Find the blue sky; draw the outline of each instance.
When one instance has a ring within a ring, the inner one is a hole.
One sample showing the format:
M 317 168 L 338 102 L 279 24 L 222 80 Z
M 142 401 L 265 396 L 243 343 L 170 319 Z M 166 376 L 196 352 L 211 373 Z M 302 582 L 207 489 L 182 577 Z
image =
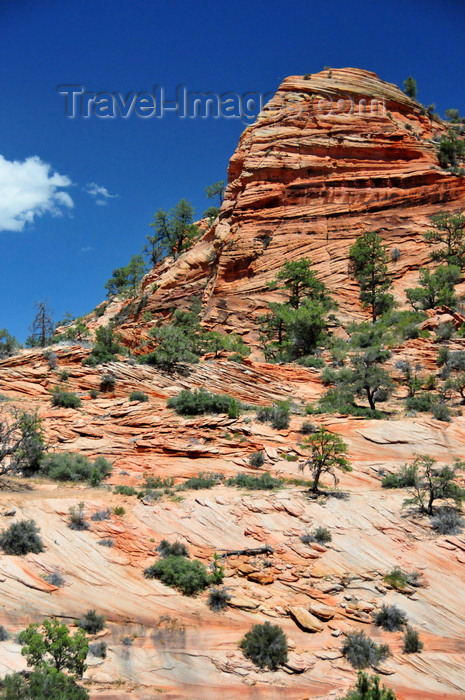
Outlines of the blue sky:
M 68 311 L 77 316 L 89 311 L 105 297 L 104 285 L 114 268 L 127 264 L 131 254 L 139 253 L 157 208 L 171 209 L 183 196 L 193 204 L 199 216 L 211 203 L 204 194 L 205 186 L 226 177 L 227 163 L 245 126 L 241 119 L 180 119 L 170 112 L 159 118 L 139 118 L 134 112 L 127 119 L 66 118 L 65 97 L 57 92 L 58 85 L 81 85 L 87 92 L 152 93 L 155 85 L 164 86 L 166 99 L 174 99 L 177 85 L 184 85 L 190 92 L 274 92 L 285 76 L 316 72 L 326 66 L 363 68 L 377 72 L 382 79 L 399 84 L 410 74 L 417 79 L 419 100 L 424 104 L 436 103 L 439 113 L 452 106 L 465 113 L 465 93 L 463 83 L 465 12 L 464 0 L 391 0 L 387 4 L 372 0 L 317 2 L 309 0 L 233 0 L 97 0 L 0 0 L 0 323 L 23 342 L 34 314 L 34 301 L 47 299 L 57 321 Z

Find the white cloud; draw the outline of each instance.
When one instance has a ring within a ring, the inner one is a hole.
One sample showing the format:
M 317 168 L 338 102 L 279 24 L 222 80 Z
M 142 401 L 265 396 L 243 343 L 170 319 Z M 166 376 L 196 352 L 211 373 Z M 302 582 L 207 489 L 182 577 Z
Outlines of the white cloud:
M 47 213 L 53 216 L 61 216 L 64 208 L 71 209 L 74 205 L 73 201 L 67 192 L 57 189 L 72 186 L 72 182 L 68 177 L 52 171 L 50 165 L 44 162 L 37 156 L 27 157 L 24 162 L 16 161 L 8 161 L 0 154 L 0 230 L 22 231 L 27 223 L 33 223 L 35 218 Z
M 87 193 L 94 198 L 96 204 L 101 206 L 107 204 L 107 199 L 112 198 L 116 198 L 120 195 L 117 194 L 113 195 L 109 193 L 106 187 L 97 184 L 93 182 L 88 184 L 82 189 Z

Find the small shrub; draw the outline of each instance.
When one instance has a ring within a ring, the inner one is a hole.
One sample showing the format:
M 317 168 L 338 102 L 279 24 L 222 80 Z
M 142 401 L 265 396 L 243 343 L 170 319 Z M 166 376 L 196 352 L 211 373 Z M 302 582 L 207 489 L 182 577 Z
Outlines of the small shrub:
M 208 600 L 207 602 L 209 606 L 213 611 L 218 612 L 226 608 L 231 597 L 225 588 L 212 588 L 209 593 Z
M 427 375 L 424 381 L 423 388 L 428 391 L 434 390 L 436 388 L 437 380 L 435 375 L 434 374 L 431 374 Z
M 95 389 L 91 389 L 89 392 L 91 399 L 95 399 L 98 397 L 99 391 Z
M 219 394 L 210 393 L 201 389 L 198 391 L 182 390 L 177 396 L 168 399 L 167 406 L 174 409 L 177 414 L 190 416 L 203 414 L 207 413 L 214 414 L 224 413 L 228 414 L 231 406 L 234 413 L 238 405 L 236 401 L 231 396 Z M 238 416 L 228 416 L 232 418 Z
M 51 401 L 53 406 L 56 406 L 68 408 L 78 408 L 81 404 L 81 400 L 76 394 L 72 392 L 64 391 L 58 388 L 54 388 L 52 391 Z
M 192 595 L 197 592 L 203 590 L 210 585 L 210 577 L 204 564 L 197 560 L 190 560 L 183 556 L 169 556 L 166 558 L 161 559 L 144 571 L 144 576 L 148 578 L 156 578 L 166 585 L 177 588 L 185 595 Z
M 123 516 L 125 513 L 126 512 L 124 507 L 118 506 L 116 507 L 114 507 L 113 510 L 114 515 L 119 516 Z
M 259 451 L 258 451 L 256 452 L 255 452 L 250 455 L 249 462 L 250 466 L 255 467 L 253 468 L 258 468 L 262 467 L 265 462 L 265 457 L 263 452 Z
M 401 256 L 401 252 L 399 248 L 395 247 L 391 249 L 390 254 L 391 259 L 393 262 L 397 262 L 400 258 Z
M 359 669 L 363 669 L 372 666 L 377 666 L 391 654 L 388 644 L 378 645 L 373 640 L 366 636 L 364 632 L 348 632 L 341 648 L 342 653 L 353 667 Z
M 52 351 L 46 350 L 43 354 L 44 356 L 47 360 L 49 368 L 53 370 L 57 368 L 58 364 L 57 358 L 57 354 L 56 353 Z
M 187 490 L 191 489 L 195 490 L 204 489 L 209 489 L 214 487 L 218 485 L 223 479 L 223 475 L 216 473 L 212 473 L 200 472 L 198 476 L 187 479 L 183 484 L 178 487 L 179 490 Z
M 384 685 L 380 687 L 380 681 L 379 676 L 375 675 L 369 676 L 359 670 L 357 683 L 354 689 L 349 691 L 349 693 L 339 700 L 396 700 L 396 696 L 392 690 L 386 688 Z
M 102 545 L 100 546 L 105 546 L 110 548 L 114 546 L 114 540 L 110 538 L 103 538 L 105 539 L 98 540 L 97 544 Z
M 381 610 L 374 614 L 374 621 L 376 625 L 387 631 L 397 631 L 403 628 L 407 623 L 407 617 L 404 611 L 399 608 L 395 605 L 384 605 L 383 603 Z
M 161 557 L 166 558 L 170 556 L 184 557 L 189 558 L 189 553 L 187 547 L 182 543 L 178 541 L 171 543 L 163 538 L 160 543 L 157 549 Z
M 234 477 L 232 477 L 227 480 L 227 484 L 231 486 L 236 486 L 252 490 L 270 490 L 278 488 L 282 485 L 283 481 L 271 477 L 269 473 L 265 472 L 259 476 L 254 476 L 246 474 L 239 474 Z
M 68 380 L 70 375 L 69 371 L 68 371 L 64 369 L 59 374 L 60 381 L 66 381 Z
M 451 321 L 446 323 L 439 324 L 436 330 L 436 335 L 437 339 L 441 341 L 450 340 L 452 336 L 454 331 L 454 327 Z
M 149 399 L 148 395 L 141 391 L 134 391 L 130 393 L 129 398 L 130 401 L 147 402 Z
M 124 646 L 130 646 L 133 644 L 133 640 L 131 637 L 127 636 L 124 636 L 121 641 Z
M 449 408 L 442 402 L 438 402 L 433 404 L 431 411 L 434 418 L 437 420 L 444 422 L 451 422 L 451 416 Z
M 418 632 L 411 627 L 407 626 L 403 639 L 403 652 L 408 654 L 413 653 L 419 653 L 423 648 L 424 644 L 420 641 Z
M 100 385 L 100 390 L 104 392 L 109 391 L 113 391 L 115 387 L 116 383 L 116 379 L 113 375 L 106 373 L 108 374 L 104 374 L 101 378 Z
M 261 422 L 270 422 L 273 428 L 277 430 L 285 429 L 289 426 L 290 416 L 290 411 L 288 405 L 275 405 L 271 406 L 258 407 L 256 414 L 256 419 Z
M 122 495 L 133 496 L 137 494 L 138 493 L 136 489 L 134 487 L 126 485 L 119 485 L 115 487 L 114 492 L 116 494 Z
M 22 520 L 11 524 L 8 528 L 2 531 L 0 535 L 0 546 L 6 554 L 15 555 L 24 555 L 30 552 L 35 553 L 39 553 L 43 551 L 44 547 L 41 539 L 39 535 L 39 529 L 33 520 Z
M 422 412 L 427 412 L 431 410 L 433 402 L 433 398 L 430 393 L 421 392 L 412 397 L 407 397 L 405 404 L 407 409 Z
M 91 517 L 91 520 L 97 522 L 101 521 L 108 520 L 111 518 L 111 510 L 109 509 L 102 509 L 104 510 L 99 510 L 94 513 Z
M 40 464 L 40 475 L 47 477 L 56 481 L 90 481 L 92 477 L 93 485 L 97 485 L 111 473 L 112 467 L 110 463 L 103 457 L 99 457 L 92 463 L 86 456 L 76 453 L 57 453 L 46 455 Z
M 318 526 L 313 533 L 314 540 L 318 543 L 322 545 L 328 543 L 332 540 L 332 536 L 330 532 L 327 528 Z
M 304 421 L 299 431 L 302 435 L 309 435 L 314 433 L 318 431 L 318 427 L 314 424 L 309 421 Z
M 89 653 L 95 657 L 100 658 L 106 658 L 107 654 L 107 643 L 102 641 L 90 644 L 88 649 Z
M 89 529 L 89 525 L 85 518 L 84 511 L 84 503 L 79 503 L 77 509 L 74 506 L 69 509 L 68 527 L 73 530 L 81 531 Z
M 0 625 L 0 641 L 5 641 L 9 639 L 10 635 L 9 633 L 3 625 Z
M 324 359 L 320 357 L 310 356 L 302 358 L 297 361 L 299 365 L 310 368 L 320 369 L 324 368 L 325 364 Z
M 399 568 L 394 568 L 393 570 L 384 576 L 384 581 L 391 586 L 397 590 L 402 590 L 406 588 L 409 584 L 409 578 L 407 573 L 403 571 Z
M 46 581 L 50 584 L 59 588 L 63 586 L 65 582 L 64 578 L 62 577 L 60 573 L 56 572 L 52 572 L 44 577 Z
M 95 610 L 88 610 L 79 620 L 78 625 L 83 629 L 89 634 L 93 635 L 99 632 L 104 629 L 105 617 L 102 615 L 97 614 Z
M 442 507 L 437 510 L 435 515 L 431 520 L 431 526 L 439 535 L 456 535 L 462 532 L 464 521 L 458 512 L 452 508 L 446 507 Z
M 415 483 L 416 469 L 414 464 L 404 464 L 397 474 L 389 474 L 383 477 L 382 482 L 382 488 L 399 488 L 412 487 Z
M 244 655 L 259 667 L 275 670 L 281 665 L 286 663 L 288 659 L 288 649 L 287 636 L 279 625 L 273 625 L 266 621 L 264 624 L 256 624 L 245 635 L 239 643 Z

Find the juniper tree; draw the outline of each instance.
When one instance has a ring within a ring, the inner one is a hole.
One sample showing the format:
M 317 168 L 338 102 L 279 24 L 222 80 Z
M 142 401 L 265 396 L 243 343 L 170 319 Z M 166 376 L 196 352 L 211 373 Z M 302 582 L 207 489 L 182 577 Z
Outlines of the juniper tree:
M 190 247 L 193 241 L 199 234 L 199 228 L 193 223 L 194 209 L 185 199 L 181 199 L 179 203 L 169 212 L 159 209 L 154 216 L 154 221 L 149 225 L 154 229 L 155 233 L 151 238 L 151 245 L 158 247 L 166 252 L 166 254 L 176 259 L 179 255 Z
M 406 289 L 406 296 L 411 305 L 414 310 L 424 310 L 441 306 L 453 307 L 457 300 L 454 287 L 461 277 L 460 268 L 456 265 L 441 265 L 433 272 L 428 268 L 420 269 L 419 274 L 420 287 Z
M 302 445 L 305 449 L 311 450 L 311 456 L 306 463 L 312 473 L 313 483 L 311 490 L 314 494 L 319 494 L 319 481 L 322 474 L 329 473 L 333 478 L 335 483 L 339 482 L 334 469 L 339 469 L 343 471 L 351 471 L 351 467 L 345 456 L 348 448 L 339 435 L 330 432 L 325 428 L 320 428 L 318 431 L 303 440 Z
M 392 285 L 391 279 L 388 274 L 388 264 L 389 257 L 387 249 L 382 243 L 381 237 L 373 230 L 362 234 L 352 246 L 349 253 L 352 271 L 360 286 L 360 299 L 363 306 L 371 308 L 373 324 L 380 315 L 394 306 L 394 299 L 387 291 Z
M 447 265 L 456 266 L 462 271 L 465 267 L 465 215 L 458 211 L 453 213 L 442 211 L 431 216 L 430 219 L 433 229 L 429 231 L 425 234 L 425 240 L 432 245 L 441 244 L 441 248 L 435 248 L 430 255 L 432 260 L 446 263 Z

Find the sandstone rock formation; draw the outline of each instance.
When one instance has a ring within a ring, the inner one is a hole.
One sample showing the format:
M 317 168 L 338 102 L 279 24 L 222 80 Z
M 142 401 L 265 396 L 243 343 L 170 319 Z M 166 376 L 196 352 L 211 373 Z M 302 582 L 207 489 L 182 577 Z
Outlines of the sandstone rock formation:
M 8 479 L 0 483 L 0 529 L 15 519 L 32 518 L 39 525 L 46 549 L 42 554 L 0 557 L 0 623 L 14 634 L 30 622 L 56 615 L 72 626 L 87 609 L 95 609 L 108 619 L 100 639 L 108 643 L 107 659 L 90 658 L 85 680 L 93 700 L 167 698 L 205 700 L 334 698 L 344 694 L 355 681 L 355 672 L 340 653 L 345 632 L 362 629 L 376 641 L 390 644 L 393 655 L 380 671 L 401 700 L 457 700 L 465 695 L 463 664 L 465 624 L 465 537 L 436 535 L 425 517 L 402 507 L 406 491 L 381 489 L 380 475 L 425 452 L 444 464 L 464 455 L 465 415 L 445 424 L 423 414 L 408 416 L 393 412 L 382 421 L 339 415 L 314 415 L 311 421 L 341 435 L 347 443 L 353 472 L 341 474 L 339 488 L 347 497 L 310 499 L 306 488 L 308 452 L 300 446 L 305 404 L 316 401 L 324 391 L 318 371 L 294 365 L 270 365 L 257 352 L 243 364 L 212 357 L 179 373 L 171 373 L 123 360 L 94 368 L 81 365 L 90 349 L 56 345 L 57 368 L 52 370 L 42 350 L 29 350 L 0 362 L 0 411 L 15 406 L 39 411 L 51 450 L 107 457 L 114 470 L 104 487 L 92 489 L 81 483 L 59 484 L 43 479 Z M 153 324 L 195 295 L 202 297 L 204 324 L 256 341 L 255 318 L 277 294 L 266 287 L 284 261 L 307 256 L 340 302 L 340 318 L 362 318 L 356 285 L 347 272 L 347 250 L 360 231 L 377 229 L 387 245 L 401 249 L 401 257 L 392 267 L 397 297 L 416 280 L 418 266 L 428 259 L 422 236 L 433 211 L 465 208 L 465 181 L 439 168 L 434 143 L 446 127 L 400 91 L 365 70 L 335 69 L 304 78 L 288 77 L 254 124 L 246 129 L 229 167 L 229 182 L 219 219 L 179 260 L 163 262 L 144 278 L 144 308 L 154 314 L 154 322 L 145 321 L 135 311 L 138 302 L 112 300 L 93 328 L 124 312 L 121 328 L 126 344 L 135 348 Z M 157 557 L 156 548 L 161 539 L 184 542 L 192 555 L 210 566 L 214 552 L 222 555 L 230 601 L 224 612 L 214 612 L 207 606 L 207 592 L 190 598 L 142 574 Z M 167 408 L 165 400 L 185 388 L 225 392 L 254 407 L 289 398 L 295 406 L 288 429 L 277 430 L 257 420 L 252 407 L 236 420 L 223 415 L 182 418 Z M 244 472 L 256 474 L 248 460 L 257 449 L 265 454 L 264 470 L 289 481 L 280 490 L 253 492 L 227 485 L 224 479 L 210 490 L 169 490 L 156 500 L 114 493 L 113 485 L 141 487 L 146 477 L 173 477 L 176 486 L 205 470 L 228 477 Z M 276 672 L 258 670 L 240 651 L 237 643 L 253 624 L 268 620 L 282 626 L 290 639 L 288 664 Z M 401 607 L 425 644 L 422 654 L 403 655 L 401 633 L 388 633 L 373 625 L 373 614 L 384 602 Z M 398 358 L 421 362 L 428 372 L 437 372 L 435 338 L 417 338 L 392 351 L 391 370 Z M 421 573 L 422 586 L 398 591 L 386 585 L 384 575 L 395 567 Z M 0 674 L 25 668 L 15 637 L 1 643 Z M 51 406 L 50 390 L 59 384 L 81 396 L 82 406 L 76 410 Z M 91 529 L 80 532 L 67 528 L 68 511 L 82 501 Z M 326 546 L 300 539 L 318 526 L 329 528 L 333 540 Z M 115 376 L 114 390 L 90 398 L 107 370 Z M 136 389 L 148 394 L 148 403 L 129 402 L 129 394 Z M 58 571 L 66 583 L 57 588 L 43 577 Z M 107 520 L 90 520 L 97 510 L 111 509 Z M 432 329 L 445 318 L 435 311 L 427 321 Z M 450 349 L 464 349 L 464 340 L 451 340 Z M 395 398 L 405 396 L 405 387 L 398 385 Z M 98 541 L 111 538 L 113 547 L 101 546 Z M 456 314 L 450 317 L 458 327 L 464 320 Z M 236 553 L 261 548 L 256 555 Z

